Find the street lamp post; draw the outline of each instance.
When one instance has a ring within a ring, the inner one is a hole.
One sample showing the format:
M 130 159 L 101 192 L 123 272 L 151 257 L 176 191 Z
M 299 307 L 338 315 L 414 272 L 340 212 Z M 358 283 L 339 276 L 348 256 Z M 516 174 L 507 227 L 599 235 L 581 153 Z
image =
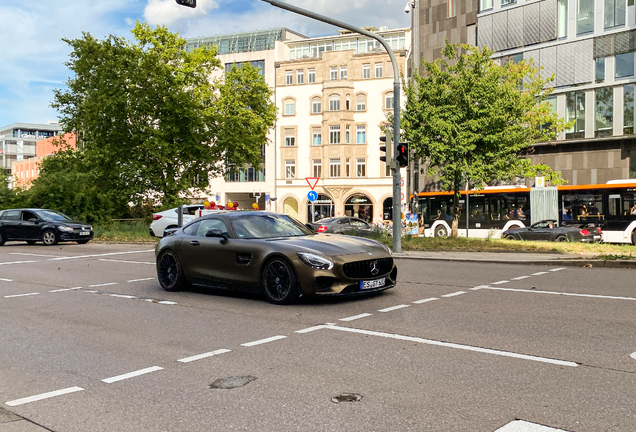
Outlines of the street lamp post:
M 405 12 L 409 14 L 412 10 L 411 31 L 412 37 L 411 50 L 412 54 L 411 69 L 411 79 L 414 83 L 416 73 L 419 74 L 419 69 L 421 65 L 419 42 L 419 36 L 420 0 L 409 0 L 405 7 Z M 410 188 L 414 195 L 419 191 L 419 160 L 414 157 L 413 165 L 411 186 Z M 411 196 L 408 190 L 407 191 L 407 196 Z
M 376 34 L 340 21 L 276 0 L 261 0 L 272 5 L 295 13 L 301 15 L 364 35 L 380 42 L 386 50 L 389 55 L 392 62 L 394 74 L 394 86 L 393 90 L 394 98 L 393 126 L 394 134 L 394 146 L 393 159 L 390 163 L 390 166 L 393 171 L 393 237 L 392 244 L 394 252 L 401 252 L 401 178 L 400 169 L 395 159 L 397 152 L 397 147 L 400 142 L 400 75 L 397 61 L 393 52 L 389 45 L 383 38 Z

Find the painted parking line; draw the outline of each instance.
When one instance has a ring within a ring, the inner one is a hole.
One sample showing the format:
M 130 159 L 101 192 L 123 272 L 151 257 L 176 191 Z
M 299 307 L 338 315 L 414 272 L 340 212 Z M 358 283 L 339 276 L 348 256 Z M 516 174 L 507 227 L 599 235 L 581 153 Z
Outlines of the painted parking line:
M 119 252 L 99 254 L 84 255 L 76 256 L 60 257 L 52 259 L 48 261 L 68 260 L 73 259 L 89 258 L 109 256 L 129 254 L 142 253 L 154 252 L 154 248 L 150 250 L 132 251 L 123 252 Z
M 279 335 L 268 338 L 255 341 L 242 344 L 240 345 L 246 347 L 250 347 L 275 341 L 287 338 L 287 336 Z
M 492 281 L 491 285 L 498 285 L 506 283 L 508 283 L 511 281 L 507 280 L 501 280 L 503 281 L 493 282 Z
M 20 264 L 27 263 L 34 263 L 38 261 L 14 261 L 12 262 L 0 262 L 0 265 Z
M 617 300 L 627 300 L 636 301 L 636 298 L 632 297 L 607 296 L 605 295 L 584 294 L 574 293 L 559 292 L 547 291 L 534 290 L 518 289 L 511 288 L 493 287 L 484 287 L 484 289 L 496 290 L 507 291 L 520 292 L 540 294 L 545 294 L 558 295 L 580 297 Z
M 32 292 L 34 293 L 19 294 L 13 295 L 9 295 L 3 297 L 5 298 L 11 298 L 18 297 L 31 296 L 41 294 L 37 292 Z
M 149 277 L 151 278 L 146 278 L 136 279 L 125 281 L 129 283 L 134 282 L 143 281 L 152 280 L 156 279 L 153 277 Z
M 567 268 L 557 268 L 549 270 L 549 272 L 554 272 L 564 270 Z
M 561 429 L 557 429 L 521 420 L 515 420 L 498 429 L 493 432 L 568 432 Z
M 115 293 L 95 290 L 85 290 L 82 292 L 88 293 L 92 293 L 105 296 L 119 298 L 139 300 L 158 304 L 167 305 L 177 305 L 177 302 L 162 300 L 154 299 L 152 298 L 140 297 L 132 295 L 119 294 Z
M 441 295 L 441 297 L 447 298 L 456 296 L 467 293 L 464 291 L 459 291 L 457 292 L 451 293 L 449 294 Z
M 396 310 L 405 308 L 410 306 L 411 305 L 401 304 L 403 305 L 398 305 L 382 309 L 378 310 L 378 312 L 390 312 Z
M 537 272 L 530 275 L 535 276 L 547 274 L 550 272 Z
M 42 254 L 24 253 L 8 253 L 11 255 L 19 255 L 26 256 L 45 257 L 60 257 L 57 255 L 50 255 Z
M 414 301 L 411 303 L 417 304 L 421 304 L 436 300 L 440 299 L 438 298 L 425 298 L 427 299 L 416 300 L 418 301 Z
M 553 364 L 562 366 L 577 367 L 578 363 L 530 355 L 497 350 L 472 346 L 420 338 L 408 336 L 360 329 L 345 327 L 334 326 L 325 327 L 328 329 L 381 337 L 419 343 L 424 344 L 464 350 L 513 358 Z
M 369 313 L 363 313 L 361 314 L 345 318 L 339 319 L 341 321 L 351 321 L 366 317 L 371 316 L 373 315 Z
M 212 352 L 205 353 L 185 358 L 177 360 L 178 362 L 187 363 L 199 360 L 221 354 L 231 352 L 231 350 L 227 349 L 220 349 Z
M 99 261 L 114 262 L 124 263 L 141 264 L 152 265 L 156 265 L 156 263 L 154 262 L 146 262 L 134 261 L 124 260 L 106 259 L 99 259 Z
M 45 399 L 67 394 L 75 392 L 85 390 L 80 387 L 68 387 L 70 388 L 63 389 L 41 394 L 23 398 L 4 403 L 9 406 L 16 406 Z
M 519 276 L 521 277 L 512 278 L 512 280 L 521 280 L 532 277 L 530 276 Z
M 98 284 L 88 285 L 88 287 L 92 288 L 97 287 L 113 285 L 119 284 L 115 282 L 110 282 L 112 283 L 106 283 Z
M 479 290 L 484 288 L 488 288 L 490 286 L 488 285 L 479 285 L 481 286 L 477 286 L 469 289 L 474 291 Z
M 13 280 L 4 278 L 0 278 L 0 281 L 13 282 Z
M 308 328 L 295 331 L 295 333 L 303 334 L 306 333 L 312 332 L 314 331 L 323 329 L 330 325 L 335 325 L 335 323 L 327 323 L 325 324 L 319 325 Z
M 62 292 L 66 291 L 77 290 L 83 288 L 81 287 L 72 287 L 74 288 L 69 288 L 59 289 L 48 291 L 50 293 Z
M 164 369 L 162 367 L 155 366 L 147 368 L 116 376 L 100 380 L 105 383 L 112 383 L 131 378 L 146 374 Z

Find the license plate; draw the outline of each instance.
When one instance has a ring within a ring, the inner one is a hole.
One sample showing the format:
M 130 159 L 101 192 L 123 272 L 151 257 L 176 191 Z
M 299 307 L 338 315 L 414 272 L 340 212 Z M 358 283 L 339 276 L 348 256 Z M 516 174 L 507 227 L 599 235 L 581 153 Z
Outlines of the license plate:
M 386 283 L 386 278 L 381 278 L 379 279 L 367 281 L 361 281 L 360 284 L 360 289 L 364 290 L 365 289 L 369 289 L 378 288 L 384 286 Z
M 83 231 L 78 234 L 80 235 L 90 235 L 90 232 L 86 231 Z
M 592 237 L 596 240 L 600 240 L 601 238 L 601 236 L 596 235 Z

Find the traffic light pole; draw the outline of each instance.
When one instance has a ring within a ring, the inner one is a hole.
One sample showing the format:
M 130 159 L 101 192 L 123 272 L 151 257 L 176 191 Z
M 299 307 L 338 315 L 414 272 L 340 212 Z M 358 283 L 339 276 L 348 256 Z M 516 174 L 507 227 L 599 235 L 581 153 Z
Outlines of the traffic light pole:
M 274 6 L 323 22 L 361 34 L 380 42 L 386 50 L 390 57 L 393 67 L 394 75 L 393 96 L 394 94 L 393 145 L 393 158 L 390 162 L 393 173 L 393 252 L 401 252 L 401 229 L 402 225 L 401 220 L 401 178 L 400 169 L 395 159 L 397 152 L 397 147 L 400 141 L 400 73 L 397 61 L 393 52 L 389 45 L 383 38 L 376 34 L 340 21 L 276 0 L 261 0 Z

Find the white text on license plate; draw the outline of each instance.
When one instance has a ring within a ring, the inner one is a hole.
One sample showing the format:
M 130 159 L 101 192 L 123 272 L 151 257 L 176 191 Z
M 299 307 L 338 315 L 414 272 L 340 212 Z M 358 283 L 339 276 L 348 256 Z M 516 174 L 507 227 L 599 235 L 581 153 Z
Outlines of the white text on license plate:
M 88 231 L 83 231 L 78 233 L 80 234 L 78 235 L 90 235 L 90 232 Z
M 371 289 L 380 287 L 384 286 L 386 282 L 386 278 L 380 278 L 380 279 L 365 281 L 361 281 L 360 284 L 360 289 Z

